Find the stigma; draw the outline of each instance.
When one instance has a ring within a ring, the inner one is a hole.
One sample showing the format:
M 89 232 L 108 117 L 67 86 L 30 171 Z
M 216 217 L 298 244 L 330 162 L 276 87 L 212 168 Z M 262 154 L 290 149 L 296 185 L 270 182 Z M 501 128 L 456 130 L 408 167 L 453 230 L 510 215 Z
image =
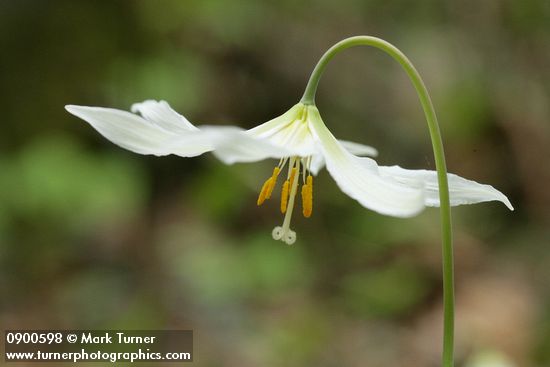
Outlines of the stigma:
M 309 169 L 311 162 L 311 157 L 302 158 L 300 157 L 293 157 L 289 158 L 283 158 L 274 169 L 271 177 L 267 179 L 263 185 L 257 200 L 257 206 L 261 205 L 270 198 L 276 185 L 280 173 L 288 162 L 288 172 L 285 180 L 282 185 L 280 205 L 281 213 L 285 215 L 281 226 L 277 226 L 272 230 L 272 235 L 275 240 L 280 240 L 291 246 L 296 240 L 296 232 L 290 228 L 290 224 L 294 208 L 299 185 L 302 180 L 301 194 L 302 198 L 302 213 L 304 217 L 308 218 L 312 215 L 313 203 L 313 178 Z

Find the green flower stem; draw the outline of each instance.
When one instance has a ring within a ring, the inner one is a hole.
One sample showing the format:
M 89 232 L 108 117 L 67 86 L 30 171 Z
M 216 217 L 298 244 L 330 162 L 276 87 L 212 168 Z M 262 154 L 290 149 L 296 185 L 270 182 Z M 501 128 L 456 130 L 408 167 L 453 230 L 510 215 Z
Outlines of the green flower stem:
M 442 231 L 442 248 L 444 315 L 444 327 L 442 363 L 443 367 L 453 367 L 454 335 L 454 281 L 451 215 L 446 165 L 442 140 L 435 111 L 426 87 L 418 72 L 410 61 L 401 51 L 391 44 L 379 38 L 367 36 L 357 36 L 342 40 L 330 48 L 320 59 L 311 75 L 302 98 L 301 103 L 315 105 L 315 95 L 320 78 L 328 62 L 341 51 L 354 46 L 372 46 L 386 52 L 401 65 L 409 77 L 416 90 L 425 114 L 431 139 L 438 179 L 440 203 L 440 211 Z

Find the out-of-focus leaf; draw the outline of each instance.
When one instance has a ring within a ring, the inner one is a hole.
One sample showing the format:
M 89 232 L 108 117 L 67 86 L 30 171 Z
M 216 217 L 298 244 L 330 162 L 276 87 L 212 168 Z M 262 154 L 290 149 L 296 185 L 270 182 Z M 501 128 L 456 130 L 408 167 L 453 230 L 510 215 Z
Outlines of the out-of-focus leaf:
M 8 168 L 11 174 L 3 185 L 7 187 L 6 192 L 10 195 L 4 195 L 4 203 L 9 209 L 11 214 L 57 224 L 62 223 L 66 228 L 77 227 L 92 227 L 97 224 L 131 217 L 144 203 L 146 182 L 139 167 L 135 162 L 113 154 L 96 154 L 85 150 L 74 140 L 65 135 L 43 137 L 25 147 Z
M 362 272 L 352 273 L 343 280 L 344 301 L 352 311 L 366 317 L 390 317 L 404 314 L 422 301 L 429 289 L 429 283 L 419 270 L 407 264 L 394 264 L 385 268 Z

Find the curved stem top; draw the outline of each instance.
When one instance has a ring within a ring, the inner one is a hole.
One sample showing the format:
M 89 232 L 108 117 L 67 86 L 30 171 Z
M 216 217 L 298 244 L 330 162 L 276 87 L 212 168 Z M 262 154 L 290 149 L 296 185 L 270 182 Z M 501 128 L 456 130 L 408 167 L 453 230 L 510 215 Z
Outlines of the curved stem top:
M 401 51 L 391 44 L 379 38 L 368 36 L 358 36 L 345 39 L 332 46 L 321 58 L 315 67 L 311 75 L 300 103 L 308 105 L 314 105 L 316 91 L 321 77 L 329 61 L 338 53 L 348 48 L 356 46 L 371 46 L 379 49 L 388 54 L 400 64 L 407 74 L 415 88 L 424 111 L 427 122 L 433 149 L 438 179 L 440 202 L 440 209 L 442 233 L 443 281 L 444 313 L 444 329 L 442 362 L 444 367 L 453 367 L 454 333 L 454 281 L 452 236 L 450 203 L 446 164 L 445 159 L 443 145 L 435 111 L 426 87 L 418 72 L 410 61 Z

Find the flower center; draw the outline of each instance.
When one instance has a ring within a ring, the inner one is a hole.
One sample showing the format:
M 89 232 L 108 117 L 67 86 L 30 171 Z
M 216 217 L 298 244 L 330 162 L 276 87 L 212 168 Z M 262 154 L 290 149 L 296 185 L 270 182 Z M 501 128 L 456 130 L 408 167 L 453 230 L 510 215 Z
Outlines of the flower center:
M 257 202 L 258 206 L 263 204 L 266 200 L 270 198 L 277 181 L 280 172 L 284 167 L 288 160 L 289 164 L 287 178 L 283 184 L 281 194 L 280 210 L 285 215 L 282 226 L 277 226 L 273 229 L 272 234 L 273 238 L 284 242 L 291 246 L 296 240 L 296 232 L 290 228 L 290 223 L 294 207 L 295 199 L 298 189 L 301 172 L 302 186 L 301 194 L 302 198 L 302 212 L 305 218 L 311 217 L 313 206 L 313 176 L 309 173 L 309 169 L 311 162 L 311 157 L 304 158 L 296 157 L 282 159 L 277 167 L 274 168 L 272 176 L 265 181 L 260 192 Z

